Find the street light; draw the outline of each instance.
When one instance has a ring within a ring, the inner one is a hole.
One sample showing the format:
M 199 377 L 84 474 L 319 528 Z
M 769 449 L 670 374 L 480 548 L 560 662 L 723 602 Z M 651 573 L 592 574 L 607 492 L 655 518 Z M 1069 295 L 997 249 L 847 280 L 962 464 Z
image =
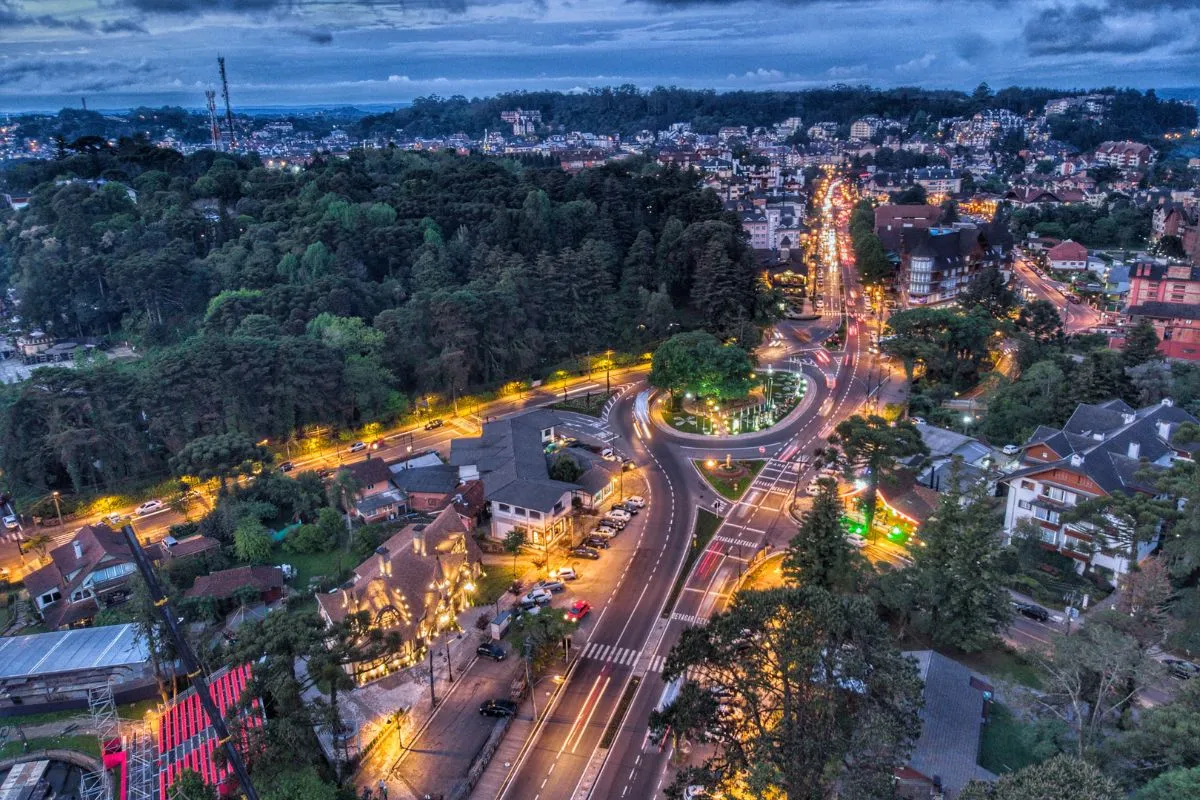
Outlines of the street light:
M 63 517 L 62 516 L 59 498 L 61 493 L 57 490 L 52 492 L 52 493 L 60 528 L 64 525 Z
M 606 353 L 606 359 L 605 363 L 606 373 L 606 394 L 611 394 L 610 372 L 612 364 L 612 354 L 613 352 L 610 348 Z

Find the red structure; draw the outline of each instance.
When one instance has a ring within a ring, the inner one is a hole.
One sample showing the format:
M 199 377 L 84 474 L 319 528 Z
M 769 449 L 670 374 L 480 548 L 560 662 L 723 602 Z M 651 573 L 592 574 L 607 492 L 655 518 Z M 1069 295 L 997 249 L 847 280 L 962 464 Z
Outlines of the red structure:
M 179 775 L 186 770 L 195 771 L 222 796 L 234 795 L 238 786 L 236 775 L 228 764 L 216 765 L 214 753 L 221 745 L 195 690 L 189 690 L 179 696 L 157 721 L 157 747 L 159 755 L 159 797 L 169 797 L 168 789 Z M 237 706 L 250 678 L 250 665 L 246 664 L 214 674 L 209 685 L 213 699 L 223 718 Z M 254 698 L 247 708 L 237 712 L 242 728 L 242 751 L 248 750 L 247 730 L 262 727 L 264 720 L 262 705 L 258 698 Z

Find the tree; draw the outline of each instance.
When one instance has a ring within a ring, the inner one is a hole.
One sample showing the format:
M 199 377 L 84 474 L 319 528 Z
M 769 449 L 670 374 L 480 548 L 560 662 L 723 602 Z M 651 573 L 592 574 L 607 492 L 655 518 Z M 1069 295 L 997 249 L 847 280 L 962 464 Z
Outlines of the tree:
M 1157 777 L 1144 786 L 1133 795 L 1133 800 L 1178 800 L 1179 798 L 1200 797 L 1200 767 L 1194 767 L 1190 769 L 1178 769 L 1163 774 Z
M 347 552 L 352 548 L 354 536 L 353 517 L 354 504 L 363 486 L 353 472 L 345 468 L 341 468 L 334 474 L 327 491 L 331 504 L 340 503 L 343 511 L 347 538 L 346 546 Z
M 868 535 L 873 537 L 873 525 L 879 482 L 891 477 L 898 459 L 927 454 L 928 450 L 915 426 L 905 419 L 893 425 L 879 415 L 856 415 L 839 423 L 829 438 L 829 451 L 846 474 L 858 469 L 864 469 L 867 486 L 863 494 L 863 509 Z
M 812 509 L 805 513 L 796 535 L 790 540 L 783 564 L 784 573 L 793 583 L 803 586 L 817 586 L 836 592 L 849 592 L 854 590 L 859 582 L 865 565 L 861 554 L 847 540 L 841 524 L 842 508 L 837 492 L 837 483 L 831 480 L 820 481 L 821 491 L 816 497 Z
M 701 331 L 673 335 L 656 350 L 653 357 L 649 381 L 655 387 L 669 391 L 674 399 L 679 393 L 688 392 L 696 396 L 722 400 L 743 398 L 748 394 L 755 380 L 751 377 L 753 364 L 748 353 L 733 343 L 722 344 L 714 335 Z
M 981 481 L 965 490 L 960 487 L 958 470 L 953 469 L 947 490 L 940 495 L 937 510 L 920 528 L 921 547 L 914 548 L 912 568 L 902 571 L 913 581 L 917 626 L 931 637 L 936 647 L 953 647 L 969 652 L 981 650 L 995 642 L 997 632 L 1005 627 L 1011 616 L 999 541 L 1000 520 Z
M 170 787 L 170 800 L 216 800 L 217 796 L 213 788 L 206 783 L 199 773 L 189 769 L 185 769 L 175 777 Z
M 272 544 L 271 538 L 265 527 L 256 519 L 247 516 L 240 521 L 234 531 L 234 543 L 235 553 L 239 561 L 253 565 L 263 564 L 270 560 Z
M 570 483 L 574 483 L 583 474 L 583 470 L 574 457 L 567 453 L 560 452 L 552 458 L 549 468 L 549 477 L 554 480 Z
M 1101 539 L 1100 545 L 1120 550 L 1122 556 L 1129 561 L 1131 568 L 1137 563 L 1140 546 L 1153 540 L 1161 532 L 1163 521 L 1173 519 L 1177 514 L 1175 506 L 1170 500 L 1136 491 L 1107 494 L 1089 499 L 1065 511 L 1062 515 L 1063 522 L 1083 523 Z M 1151 477 L 1146 482 L 1151 485 L 1156 480 Z
M 562 642 L 574 632 L 575 626 L 567 622 L 561 614 L 553 613 L 523 614 L 518 623 L 514 640 L 514 651 L 523 657 L 528 656 L 531 675 L 537 675 L 565 654 Z
M 39 531 L 30 536 L 26 541 L 26 545 L 38 555 L 40 559 L 45 559 L 49 548 L 54 540 L 49 534 L 43 531 Z
M 337 787 L 322 780 L 314 767 L 308 766 L 293 772 L 280 774 L 263 789 L 262 796 L 264 800 L 335 800 L 340 796 Z
M 996 320 L 1006 320 L 1018 304 L 1016 295 L 1008 286 L 1004 277 L 997 266 L 989 266 L 978 273 L 959 296 L 958 301 L 964 310 L 968 311 L 974 308 L 981 308 L 991 317 Z
M 860 596 L 834 594 L 816 585 L 737 593 L 728 611 L 713 617 L 705 626 L 686 629 L 668 655 L 663 672 L 665 680 L 682 680 L 681 701 L 650 717 L 653 728 L 669 725 L 677 736 L 713 741 L 716 750 L 700 767 L 683 768 L 672 786 L 676 794 L 691 783 L 705 783 L 711 792 L 749 787 L 751 797 L 824 798 L 836 785 L 841 798 L 885 797 L 892 790 L 893 770 L 904 762 L 919 729 L 920 682 L 912 663 L 902 656 L 869 602 Z
M 513 574 L 515 580 L 516 572 L 517 557 L 520 551 L 526 542 L 526 532 L 524 528 L 518 527 L 514 527 L 506 533 L 503 542 L 504 551 L 513 555 Z
M 1195 734 L 1200 728 L 1200 687 L 1190 681 L 1183 685 L 1171 702 L 1154 706 L 1143 711 L 1138 721 L 1116 738 L 1111 751 L 1120 759 L 1120 765 L 1129 775 L 1132 782 L 1140 782 L 1173 771 L 1200 768 L 1200 738 Z
M 1131 705 L 1140 690 L 1156 676 L 1159 669 L 1144 647 L 1132 636 L 1122 631 L 1114 619 L 1101 614 L 1092 614 L 1087 624 L 1070 636 L 1053 635 L 1050 653 L 1039 660 L 1046 674 L 1044 694 L 1037 701 L 1074 730 L 1077 755 L 1082 758 L 1098 746 L 1106 731 Z
M 172 459 L 172 466 L 178 475 L 194 475 L 204 480 L 219 478 L 223 490 L 228 477 L 239 474 L 250 474 L 255 464 L 260 464 L 267 458 L 267 451 L 242 433 L 223 433 L 198 438 L 191 441 Z
M 959 795 L 959 800 L 1121 800 L 1123 794 L 1115 782 L 1105 776 L 1095 767 L 1082 759 L 1061 755 L 1039 764 L 1026 767 L 1016 772 L 1000 776 L 995 782 L 971 781 Z
M 1158 349 L 1160 340 L 1152 323 L 1147 320 L 1143 320 L 1127 330 L 1124 344 L 1121 351 L 1122 361 L 1126 368 L 1135 367 L 1150 361 L 1162 359 Z

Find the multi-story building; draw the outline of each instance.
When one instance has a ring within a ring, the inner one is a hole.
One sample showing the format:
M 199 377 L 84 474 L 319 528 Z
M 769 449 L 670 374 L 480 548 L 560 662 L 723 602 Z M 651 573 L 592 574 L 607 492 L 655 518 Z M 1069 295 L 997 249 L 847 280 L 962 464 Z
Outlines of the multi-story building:
M 1121 169 L 1145 169 L 1154 163 L 1156 155 L 1154 150 L 1145 144 L 1129 141 L 1105 141 L 1096 148 L 1093 159 L 1098 163 Z
M 882 130 L 886 124 L 886 120 L 875 116 L 868 116 L 857 120 L 852 123 L 850 129 L 850 138 L 864 141 L 869 140 Z
M 1154 210 L 1152 221 L 1154 238 L 1159 240 L 1164 236 L 1173 236 L 1179 239 L 1185 256 L 1194 263 L 1200 264 L 1200 206 L 1171 202 Z
M 1008 487 L 1004 528 L 1006 543 L 1025 526 L 1032 525 L 1042 545 L 1074 559 L 1080 572 L 1090 567 L 1113 577 L 1128 572 L 1133 564 L 1142 562 L 1156 547 L 1158 538 L 1134 544 L 1120 539 L 1119 530 L 1103 531 L 1085 522 L 1066 522 L 1069 511 L 1090 499 L 1120 493 L 1154 494 L 1157 490 L 1144 474 L 1169 467 L 1177 459 L 1194 457 L 1195 445 L 1172 444 L 1172 436 L 1182 423 L 1200 423 L 1195 417 L 1164 399 L 1160 404 L 1136 410 L 1118 399 L 1096 405 L 1080 404 L 1061 429 L 1041 425 L 1021 447 L 1020 468 L 1001 479 Z
M 1148 320 L 1153 325 L 1160 340 L 1160 352 L 1166 357 L 1193 361 L 1200 360 L 1200 267 L 1183 264 L 1138 263 L 1132 270 L 1125 317 L 1129 325 Z
M 818 122 L 808 128 L 807 134 L 811 140 L 818 141 L 827 141 L 832 140 L 836 137 L 838 126 L 835 122 Z
M 937 304 L 954 300 L 966 287 L 979 270 L 989 265 L 999 266 L 1011 250 L 1011 236 L 1002 224 L 991 223 L 981 226 L 970 223 L 957 223 L 950 227 L 928 228 L 909 228 L 901 231 L 899 288 L 909 305 Z

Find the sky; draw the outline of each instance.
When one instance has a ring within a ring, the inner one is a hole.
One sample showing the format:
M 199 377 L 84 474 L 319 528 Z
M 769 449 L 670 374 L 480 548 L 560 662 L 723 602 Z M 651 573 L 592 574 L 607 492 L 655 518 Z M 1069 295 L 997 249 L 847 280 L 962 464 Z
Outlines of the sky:
M 90 109 L 170 104 L 201 108 L 206 88 L 218 88 L 217 54 L 226 57 L 233 106 L 364 104 L 402 103 L 423 95 L 481 96 L 522 89 L 576 90 L 625 83 L 718 89 L 796 89 L 840 83 L 970 89 L 985 80 L 994 88 L 1012 85 L 1082 88 L 1112 85 L 1142 88 L 1189 87 L 1200 84 L 1200 0 L 490 0 L 0 0 L 0 110 L 48 110 L 77 105 L 85 95 Z

